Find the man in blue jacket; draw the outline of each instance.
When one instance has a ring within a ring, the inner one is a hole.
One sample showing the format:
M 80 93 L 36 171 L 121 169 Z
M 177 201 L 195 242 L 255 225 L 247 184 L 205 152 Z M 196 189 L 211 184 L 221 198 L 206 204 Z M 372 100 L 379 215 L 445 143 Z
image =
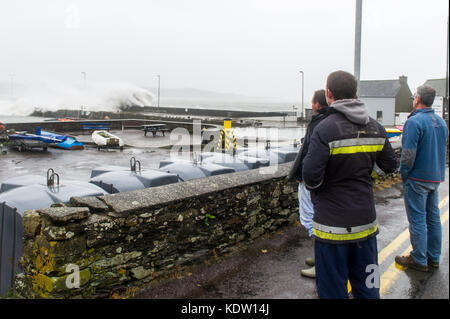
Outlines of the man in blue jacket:
M 442 239 L 442 228 L 440 218 L 438 191 L 439 186 L 445 179 L 445 168 L 447 145 L 448 129 L 444 120 L 436 115 L 431 107 L 434 101 L 436 93 L 433 88 L 426 86 L 420 86 L 414 96 L 414 108 L 404 126 L 402 141 L 402 151 L 400 171 L 403 182 L 404 198 L 409 227 L 412 250 L 408 256 L 396 256 L 395 261 L 403 266 L 421 271 L 428 271 L 429 267 L 438 268 L 441 253 Z
M 385 173 L 392 173 L 398 168 L 394 152 L 387 138 L 385 128 L 369 116 L 367 106 L 356 98 L 357 80 L 352 74 L 342 71 L 330 73 L 327 79 L 326 96 L 330 109 L 330 114 L 317 125 L 312 135 L 308 152 L 303 162 L 303 180 L 306 186 L 311 192 L 311 198 L 314 206 L 313 229 L 315 240 L 315 258 L 317 290 L 320 298 L 348 298 L 347 282 L 350 281 L 354 298 L 379 298 L 379 278 L 376 236 L 378 232 L 371 174 L 376 163 Z

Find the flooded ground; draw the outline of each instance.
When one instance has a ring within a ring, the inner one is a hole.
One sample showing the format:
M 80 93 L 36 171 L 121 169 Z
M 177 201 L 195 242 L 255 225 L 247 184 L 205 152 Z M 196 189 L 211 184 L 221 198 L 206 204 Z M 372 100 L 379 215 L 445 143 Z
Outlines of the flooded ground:
M 123 139 L 126 146 L 123 151 L 112 149 L 99 151 L 93 142 L 90 133 L 75 135 L 77 139 L 85 144 L 85 149 L 72 151 L 53 148 L 48 148 L 47 152 L 37 148 L 32 151 L 19 152 L 9 148 L 7 155 L 0 155 L 0 183 L 6 179 L 22 175 L 33 174 L 45 176 L 48 169 L 53 168 L 60 176 L 62 181 L 67 180 L 77 180 L 86 181 L 90 179 L 91 170 L 96 167 L 106 165 L 129 166 L 130 158 L 134 157 L 140 161 L 143 169 L 148 168 L 154 169 L 159 168 L 159 162 L 170 157 L 172 152 L 179 149 L 184 145 L 191 145 L 192 137 L 188 135 L 167 134 L 163 136 L 159 132 L 155 137 L 150 134 L 144 137 L 143 130 L 110 131 L 111 133 Z M 263 139 L 279 140 L 281 145 L 291 145 L 294 139 L 300 139 L 304 134 L 304 128 L 269 128 L 265 129 L 245 128 L 234 128 L 234 134 L 238 140 L 246 138 L 252 139 L 257 136 Z M 188 156 L 192 156 L 187 147 Z M 238 143 L 238 148 L 244 147 Z

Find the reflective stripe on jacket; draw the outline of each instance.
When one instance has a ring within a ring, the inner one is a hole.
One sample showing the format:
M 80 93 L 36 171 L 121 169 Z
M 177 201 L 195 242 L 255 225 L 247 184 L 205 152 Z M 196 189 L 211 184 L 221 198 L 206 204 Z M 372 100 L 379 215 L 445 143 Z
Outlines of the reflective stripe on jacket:
M 312 136 L 308 153 L 303 162 L 303 178 L 306 185 L 311 191 L 311 198 L 314 205 L 314 216 L 313 220 L 314 234 L 317 240 L 335 243 L 361 241 L 378 233 L 371 175 L 375 162 L 385 173 L 393 173 L 396 169 L 397 163 L 394 152 L 387 138 L 385 128 L 370 117 L 367 124 L 352 123 L 345 115 L 333 109 L 331 114 L 316 127 Z

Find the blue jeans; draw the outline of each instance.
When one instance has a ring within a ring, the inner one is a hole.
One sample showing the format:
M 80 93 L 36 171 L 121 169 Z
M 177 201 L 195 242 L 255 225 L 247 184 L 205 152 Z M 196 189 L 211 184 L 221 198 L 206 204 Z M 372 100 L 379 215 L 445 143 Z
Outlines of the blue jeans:
M 312 237 L 313 235 L 313 230 L 312 221 L 314 213 L 314 208 L 311 199 L 309 190 L 306 187 L 304 183 L 299 183 L 298 191 L 299 205 L 299 209 L 300 221 L 307 231 L 309 236 Z
M 377 245 L 377 238 L 374 236 L 360 242 L 339 244 L 327 243 L 316 240 L 315 245 L 315 255 L 316 281 L 318 294 L 320 299 L 349 299 L 347 282 L 350 281 L 352 288 L 352 293 L 355 299 L 379 299 L 379 275 Z
M 440 217 L 438 189 L 440 184 L 434 183 L 422 182 L 408 179 L 403 182 L 404 199 L 407 216 L 409 223 L 409 227 L 411 244 L 413 249 L 411 253 L 412 258 L 418 263 L 424 266 L 428 265 L 428 259 L 434 262 L 439 262 L 441 253 L 442 241 L 442 227 Z

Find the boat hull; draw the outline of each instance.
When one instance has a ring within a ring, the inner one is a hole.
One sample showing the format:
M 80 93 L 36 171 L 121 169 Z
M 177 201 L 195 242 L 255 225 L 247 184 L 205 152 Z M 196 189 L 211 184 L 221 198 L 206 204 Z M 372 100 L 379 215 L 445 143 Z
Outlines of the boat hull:
M 99 149 L 102 148 L 118 148 L 123 149 L 124 145 L 124 143 L 122 139 L 106 131 L 100 130 L 102 131 L 94 131 L 92 134 L 92 139 Z

